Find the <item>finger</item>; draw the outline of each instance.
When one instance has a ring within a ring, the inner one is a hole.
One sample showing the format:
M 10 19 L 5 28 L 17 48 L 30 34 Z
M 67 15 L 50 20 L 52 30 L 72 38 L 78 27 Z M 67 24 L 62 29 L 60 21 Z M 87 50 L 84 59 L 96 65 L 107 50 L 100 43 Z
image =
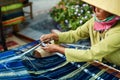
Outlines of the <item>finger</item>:
M 50 40 L 44 36 L 39 39 L 43 42 L 48 42 Z
M 46 50 L 46 48 L 45 47 L 41 47 L 41 49 Z
M 50 41 L 49 37 L 46 36 L 48 35 L 42 35 L 40 38 L 41 41 L 44 42 L 49 42 Z
M 48 42 L 52 40 L 49 39 L 44 39 L 45 44 L 46 43 L 50 43 Z
M 44 37 L 46 35 L 42 35 L 40 38 Z
M 42 35 L 40 38 L 41 41 L 43 41 L 43 37 L 46 35 Z
M 40 47 L 45 50 L 48 49 L 48 46 L 44 46 L 46 47 Z

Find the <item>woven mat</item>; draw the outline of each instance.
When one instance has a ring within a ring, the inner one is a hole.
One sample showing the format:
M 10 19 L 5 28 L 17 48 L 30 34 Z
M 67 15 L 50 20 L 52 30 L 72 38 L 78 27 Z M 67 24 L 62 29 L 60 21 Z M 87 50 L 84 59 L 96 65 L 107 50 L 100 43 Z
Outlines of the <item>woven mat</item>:
M 15 48 L 22 45 L 26 44 L 27 43 L 17 37 L 13 35 L 9 37 L 6 39 L 6 44 L 9 50 L 10 49 Z M 1 45 L 0 46 L 0 51 L 3 51 L 3 49 Z

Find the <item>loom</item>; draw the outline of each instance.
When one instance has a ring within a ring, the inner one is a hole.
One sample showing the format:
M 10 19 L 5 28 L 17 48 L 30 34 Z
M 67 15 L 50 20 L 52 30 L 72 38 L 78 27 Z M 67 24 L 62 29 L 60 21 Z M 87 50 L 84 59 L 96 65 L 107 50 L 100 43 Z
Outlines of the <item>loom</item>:
M 120 78 L 120 67 L 109 63 L 102 63 L 97 61 L 91 62 L 67 62 L 64 55 L 59 55 L 59 53 L 55 54 L 54 55 L 41 58 L 36 58 L 31 55 L 36 48 L 42 44 L 40 41 L 36 41 L 32 42 L 14 49 L 4 52 L 0 54 L 0 80 L 5 80 L 7 79 L 12 80 L 16 80 L 20 79 L 23 80 L 34 80 L 38 79 L 39 80 L 119 80 Z M 75 45 L 72 45 L 70 44 L 65 47 L 72 47 L 70 46 L 75 47 L 77 46 Z M 80 47 L 82 46 L 78 46 L 78 44 L 77 47 Z

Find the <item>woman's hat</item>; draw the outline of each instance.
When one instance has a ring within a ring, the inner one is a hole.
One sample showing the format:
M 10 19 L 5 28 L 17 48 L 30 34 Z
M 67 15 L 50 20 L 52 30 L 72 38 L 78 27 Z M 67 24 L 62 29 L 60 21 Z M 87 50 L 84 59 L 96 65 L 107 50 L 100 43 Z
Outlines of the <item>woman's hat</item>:
M 81 0 L 91 5 L 95 6 L 104 10 L 113 14 L 120 16 L 120 7 L 119 9 L 120 5 L 120 0 Z

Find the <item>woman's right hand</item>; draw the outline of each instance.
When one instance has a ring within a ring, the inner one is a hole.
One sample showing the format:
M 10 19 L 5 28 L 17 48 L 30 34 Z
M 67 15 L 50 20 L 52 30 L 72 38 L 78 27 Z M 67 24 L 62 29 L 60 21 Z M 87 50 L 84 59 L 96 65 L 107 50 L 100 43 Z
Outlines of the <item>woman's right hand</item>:
M 58 39 L 58 35 L 55 33 L 49 33 L 51 34 L 46 34 L 41 36 L 40 39 L 42 42 L 48 42 L 52 40 L 53 40 L 57 41 Z

